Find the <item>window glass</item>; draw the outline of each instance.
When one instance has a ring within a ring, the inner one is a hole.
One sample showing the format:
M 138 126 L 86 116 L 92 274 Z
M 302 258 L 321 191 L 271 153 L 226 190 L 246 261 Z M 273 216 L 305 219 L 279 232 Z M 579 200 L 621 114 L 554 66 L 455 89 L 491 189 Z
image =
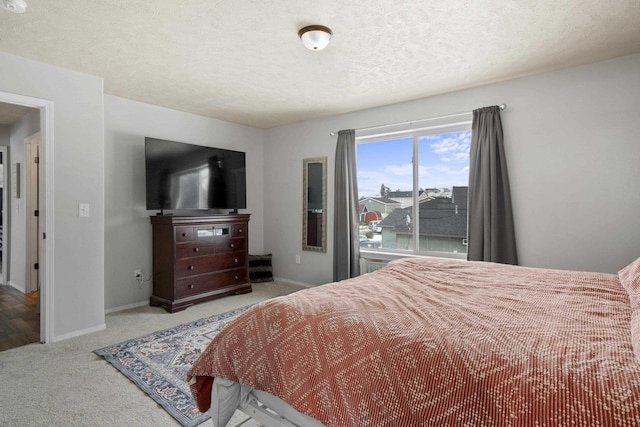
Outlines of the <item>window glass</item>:
M 390 228 L 389 224 L 381 225 L 383 220 L 390 217 L 396 210 L 411 206 L 412 202 L 397 197 L 396 193 L 410 191 L 413 185 L 413 137 L 396 139 L 385 139 L 373 142 L 361 143 L 357 144 L 357 166 L 360 218 L 360 247 L 365 248 L 396 249 L 410 249 L 403 240 L 388 237 L 388 233 L 396 234 L 403 231 L 403 227 L 395 224 L 395 215 L 388 219 L 387 223 L 393 219 L 394 225 Z M 383 231 L 383 225 L 389 229 Z
M 419 157 L 419 252 L 429 252 L 466 253 L 467 221 L 467 196 L 469 169 L 469 157 L 471 130 L 461 131 L 421 136 L 417 138 Z
M 458 125 L 436 131 L 406 134 L 400 137 L 369 137 L 357 142 L 357 165 L 360 217 L 360 245 L 362 249 L 417 252 L 423 254 L 466 254 L 467 222 L 467 193 L 471 132 L 468 125 Z

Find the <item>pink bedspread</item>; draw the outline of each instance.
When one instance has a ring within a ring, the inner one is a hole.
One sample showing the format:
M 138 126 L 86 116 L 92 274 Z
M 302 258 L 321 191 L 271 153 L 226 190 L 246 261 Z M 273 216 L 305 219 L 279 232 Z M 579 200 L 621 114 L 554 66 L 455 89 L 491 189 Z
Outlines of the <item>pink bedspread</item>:
M 629 298 L 615 275 L 526 268 L 487 263 L 456 261 L 434 258 L 419 258 L 396 261 L 381 270 L 350 280 L 316 287 L 258 304 L 228 325 L 212 342 L 187 374 L 197 379 L 191 390 L 202 411 L 208 410 L 212 377 L 222 377 L 274 394 L 306 414 L 329 426 L 433 426 L 456 425 L 491 426 L 640 426 L 640 365 L 635 359 L 631 343 Z

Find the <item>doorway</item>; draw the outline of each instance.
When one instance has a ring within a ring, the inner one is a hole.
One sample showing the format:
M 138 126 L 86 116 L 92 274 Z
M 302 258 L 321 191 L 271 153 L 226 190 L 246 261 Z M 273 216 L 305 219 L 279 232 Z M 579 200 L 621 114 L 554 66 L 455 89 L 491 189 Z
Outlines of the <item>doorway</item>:
M 0 212 L 0 254 L 2 267 L 0 286 L 0 351 L 40 341 L 39 288 L 39 278 L 37 273 L 38 251 L 38 221 L 32 217 L 33 212 L 37 214 L 39 194 L 38 187 L 38 154 L 40 146 L 40 110 L 32 108 L 15 108 L 0 103 L 0 120 L 2 127 L 0 154 Z M 29 267 L 35 266 L 36 270 L 30 271 Z
M 45 100 L 0 91 L 0 108 L 26 108 L 31 110 L 35 109 L 39 111 L 38 119 L 40 132 L 39 163 L 37 180 L 39 184 L 38 201 L 37 233 L 36 237 L 39 243 L 37 280 L 39 284 L 39 341 L 44 343 L 52 340 L 53 302 L 53 296 L 54 285 L 52 271 L 48 266 L 52 265 L 54 254 L 51 247 L 51 239 L 46 240 L 46 231 L 53 232 L 53 189 L 50 184 L 53 180 L 53 159 L 47 154 L 53 152 L 53 102 Z M 5 206 L 5 220 L 7 210 L 13 211 L 13 205 Z M 7 236 L 5 227 L 5 246 L 7 246 Z M 19 239 L 26 238 L 26 234 L 20 234 Z M 19 270 L 26 271 L 23 264 Z M 9 193 L 9 189 L 5 189 L 5 193 Z

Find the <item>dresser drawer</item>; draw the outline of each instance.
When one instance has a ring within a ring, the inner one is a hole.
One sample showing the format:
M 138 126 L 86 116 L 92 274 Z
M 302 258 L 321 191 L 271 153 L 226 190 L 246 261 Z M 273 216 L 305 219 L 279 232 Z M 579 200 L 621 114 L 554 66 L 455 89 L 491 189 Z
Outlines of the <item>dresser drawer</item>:
M 189 242 L 194 240 L 194 232 L 193 227 L 176 227 L 175 230 L 175 239 L 177 243 L 184 242 Z
M 225 254 L 219 254 L 215 256 L 214 264 L 214 268 L 218 270 L 222 270 L 240 268 L 246 268 L 247 265 L 246 252 L 242 251 L 244 252 L 240 252 Z
M 230 285 L 247 283 L 247 268 L 239 269 L 218 273 L 214 273 L 191 277 L 177 280 L 175 291 L 176 298 L 180 298 L 195 295 L 213 290 Z
M 181 259 L 176 261 L 175 268 L 176 277 L 181 278 L 224 270 L 238 268 L 246 266 L 246 254 L 243 252 L 223 254 Z
M 224 253 L 232 251 L 244 251 L 246 248 L 246 238 L 234 238 L 232 239 L 220 239 L 215 242 L 216 250 L 215 248 L 216 253 Z
M 208 255 L 213 254 L 216 248 L 214 244 L 185 243 L 181 244 L 176 244 L 176 258 L 178 259 L 197 256 Z
M 232 226 L 225 224 L 215 224 L 217 225 L 205 226 L 196 226 L 194 233 L 195 237 L 198 242 L 212 242 L 216 240 L 221 239 L 229 238 L 232 232 Z
M 234 224 L 232 228 L 232 237 L 245 237 L 248 235 L 247 231 L 247 224 Z

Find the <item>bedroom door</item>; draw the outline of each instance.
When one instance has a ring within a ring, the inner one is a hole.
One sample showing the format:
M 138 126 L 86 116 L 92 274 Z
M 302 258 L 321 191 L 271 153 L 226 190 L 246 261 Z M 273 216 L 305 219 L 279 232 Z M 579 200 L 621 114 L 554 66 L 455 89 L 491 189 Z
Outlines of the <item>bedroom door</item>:
M 38 133 L 25 141 L 25 163 L 26 189 L 25 193 L 26 201 L 26 262 L 25 293 L 31 293 L 40 290 L 39 259 L 39 164 L 40 140 L 40 134 Z

